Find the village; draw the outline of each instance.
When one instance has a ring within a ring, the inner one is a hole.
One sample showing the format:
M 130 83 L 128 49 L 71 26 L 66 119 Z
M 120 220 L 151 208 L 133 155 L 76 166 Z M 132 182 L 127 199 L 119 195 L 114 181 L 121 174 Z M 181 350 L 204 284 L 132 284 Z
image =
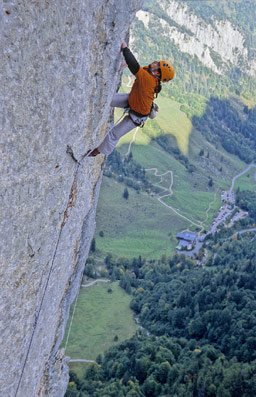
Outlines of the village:
M 176 237 L 179 242 L 176 248 L 177 253 L 181 253 L 186 255 L 192 257 L 196 256 L 199 252 L 202 246 L 205 239 L 208 235 L 213 235 L 219 230 L 220 226 L 232 227 L 234 223 L 246 217 L 248 214 L 247 212 L 242 210 L 235 205 L 235 193 L 231 188 L 230 190 L 221 192 L 221 199 L 222 205 L 217 215 L 214 219 L 212 223 L 208 232 L 202 234 L 194 232 L 187 230 L 181 232 L 176 235 Z

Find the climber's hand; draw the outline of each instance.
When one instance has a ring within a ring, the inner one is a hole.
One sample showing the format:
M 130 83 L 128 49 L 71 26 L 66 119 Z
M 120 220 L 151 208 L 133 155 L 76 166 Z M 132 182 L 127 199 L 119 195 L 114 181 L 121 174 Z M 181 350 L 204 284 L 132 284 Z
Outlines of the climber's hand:
M 124 40 L 121 44 L 121 50 L 127 47 L 127 45 L 125 41 Z

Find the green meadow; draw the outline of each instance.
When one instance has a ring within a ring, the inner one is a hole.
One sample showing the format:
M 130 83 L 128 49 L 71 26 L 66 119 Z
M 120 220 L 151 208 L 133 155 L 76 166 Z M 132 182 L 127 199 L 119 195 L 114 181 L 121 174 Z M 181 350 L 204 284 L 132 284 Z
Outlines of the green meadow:
M 247 173 L 241 176 L 236 180 L 235 185 L 235 191 L 238 187 L 241 190 L 245 190 L 256 191 L 256 166 L 255 168 L 251 168 Z
M 162 204 L 157 197 L 143 192 L 138 193 L 132 189 L 128 189 L 129 193 L 128 201 L 123 198 L 124 185 L 104 176 L 101 189 L 96 219 L 96 248 L 104 254 L 111 253 L 117 256 L 132 258 L 140 255 L 147 258 L 159 258 L 164 254 L 169 255 L 173 254 L 177 244 L 176 233 L 187 228 L 195 229 L 208 226 L 220 205 L 220 197 L 213 191 L 194 191 L 190 181 L 185 172 L 180 177 L 174 171 L 172 188 L 162 194 L 171 194 L 171 196 L 162 198 Z M 171 180 L 170 175 L 166 176 L 163 182 L 157 181 L 157 177 L 149 170 L 148 174 L 152 173 L 152 183 L 170 188 Z M 104 231 L 104 237 L 100 237 L 99 231 Z M 158 165 L 153 161 L 152 167 Z M 175 168 L 180 168 L 178 163 Z
M 136 332 L 137 326 L 134 320 L 132 311 L 129 306 L 131 298 L 124 290 L 119 287 L 118 282 L 110 283 L 97 282 L 97 284 L 86 288 L 81 287 L 74 313 L 74 305 L 73 305 L 63 344 L 65 346 L 67 341 L 66 355 L 73 359 L 80 359 L 95 360 L 97 356 L 105 351 L 114 344 L 129 338 Z M 74 367 L 80 367 L 85 364 L 80 364 L 74 363 Z M 115 343 L 113 338 L 118 339 Z M 111 288 L 112 292 L 107 291 Z
M 232 178 L 245 167 L 243 163 L 223 150 L 206 141 L 204 137 L 192 128 L 191 122 L 180 109 L 180 105 L 171 99 L 165 98 L 159 98 L 160 113 L 156 120 L 150 121 L 142 128 L 135 129 L 121 139 L 117 149 L 121 154 L 127 155 L 131 149 L 135 161 L 145 168 L 147 176 L 151 183 L 163 188 L 158 197 L 144 192 L 138 193 L 128 187 L 129 195 L 128 201 L 123 198 L 123 193 L 125 185 L 107 177 L 103 178 L 98 206 L 96 222 L 96 246 L 101 256 L 111 253 L 117 256 L 132 258 L 141 255 L 147 258 L 160 258 L 163 254 L 170 255 L 174 253 L 177 242 L 175 237 L 176 233 L 184 229 L 201 230 L 208 228 L 220 206 L 220 191 L 230 187 Z M 195 167 L 194 173 L 189 173 L 183 164 L 170 153 L 166 152 L 153 138 L 164 134 L 170 135 L 182 153 L 187 151 L 187 158 Z M 213 180 L 213 188 L 208 186 L 210 175 Z M 200 157 L 199 152 L 203 148 L 206 156 Z M 104 237 L 100 237 L 99 231 L 104 231 Z M 158 198 L 167 194 L 160 203 Z
M 111 253 L 117 256 L 132 258 L 140 255 L 147 258 L 157 258 L 163 254 L 171 255 L 176 244 L 175 233 L 176 229 L 184 228 L 187 224 L 181 219 L 176 219 L 175 227 L 173 224 L 173 218 L 172 211 L 164 206 L 154 197 L 148 194 L 142 192 L 138 193 L 132 189 L 128 189 L 129 193 L 129 197 L 126 201 L 123 196 L 124 185 L 117 183 L 111 178 L 104 177 L 101 189 L 96 219 L 96 232 L 95 236 L 97 249 L 104 254 Z M 104 237 L 99 236 L 100 231 L 104 231 Z

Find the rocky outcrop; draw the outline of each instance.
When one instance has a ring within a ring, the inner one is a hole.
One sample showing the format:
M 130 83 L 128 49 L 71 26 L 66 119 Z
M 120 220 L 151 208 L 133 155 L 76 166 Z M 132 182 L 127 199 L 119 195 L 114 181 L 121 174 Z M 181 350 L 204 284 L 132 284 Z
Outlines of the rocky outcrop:
M 1 79 L 0 97 L 1 105 L 0 115 L 1 131 L 0 137 L 1 165 L 0 174 L 1 184 L 0 219 L 1 269 L 0 308 L 1 312 L 0 333 L 2 353 L 0 364 L 0 396 L 11 397 L 28 397 L 41 396 L 60 397 L 64 394 L 68 379 L 68 372 L 64 354 L 59 349 L 71 304 L 78 291 L 83 269 L 95 226 L 95 213 L 101 179 L 102 157 L 85 159 L 78 165 L 66 151 L 67 145 L 71 145 L 78 160 L 90 148 L 98 144 L 106 132 L 110 111 L 110 101 L 120 78 L 120 42 L 126 35 L 131 21 L 141 1 L 108 0 L 42 1 L 7 1 L 2 2 L 0 13 L 1 51 L 0 63 Z
M 192 56 L 196 56 L 203 64 L 218 74 L 222 74 L 231 69 L 231 68 L 244 66 L 245 72 L 252 76 L 256 76 L 256 60 L 250 59 L 248 55 L 249 51 L 245 43 L 245 38 L 236 26 L 233 26 L 229 20 L 218 20 L 213 17 L 211 23 L 205 21 L 194 13 L 188 5 L 176 0 L 162 0 L 157 8 L 157 16 L 162 28 L 163 35 L 177 46 L 181 52 L 187 53 Z M 144 23 L 145 27 L 149 27 L 149 22 L 152 14 L 144 11 L 139 11 L 137 17 Z

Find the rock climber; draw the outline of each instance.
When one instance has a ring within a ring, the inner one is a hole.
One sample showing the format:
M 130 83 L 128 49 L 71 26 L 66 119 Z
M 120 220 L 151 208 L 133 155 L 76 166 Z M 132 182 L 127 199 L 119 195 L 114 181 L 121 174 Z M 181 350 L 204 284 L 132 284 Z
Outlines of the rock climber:
M 87 156 L 91 156 L 94 157 L 101 153 L 107 155 L 109 155 L 114 149 L 119 139 L 124 135 L 133 129 L 139 126 L 143 126 L 148 117 L 154 118 L 153 114 L 157 109 L 157 105 L 153 103 L 155 96 L 161 91 L 161 82 L 167 82 L 173 79 L 175 72 L 173 66 L 167 61 L 163 60 L 159 61 L 155 61 L 146 67 L 141 67 L 125 42 L 122 42 L 121 47 L 126 63 L 129 69 L 136 77 L 135 81 L 129 94 L 124 94 L 116 93 L 113 98 L 111 104 L 112 107 L 125 108 L 129 108 L 129 114 L 124 117 L 117 125 L 110 129 L 102 143 L 96 148 L 87 152 Z

